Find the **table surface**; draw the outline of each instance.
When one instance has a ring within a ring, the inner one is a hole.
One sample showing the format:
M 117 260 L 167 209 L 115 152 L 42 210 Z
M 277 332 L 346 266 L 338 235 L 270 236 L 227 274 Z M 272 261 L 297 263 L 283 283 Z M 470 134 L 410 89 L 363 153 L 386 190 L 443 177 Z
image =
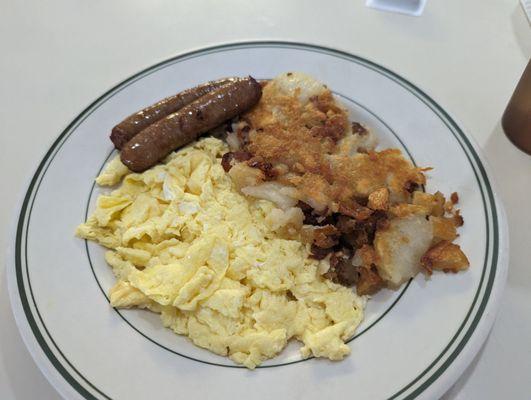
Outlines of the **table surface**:
M 367 58 L 388 67 L 424 89 L 454 116 L 482 148 L 493 172 L 499 194 L 507 209 L 511 245 L 508 281 L 496 322 L 486 344 L 456 385 L 445 395 L 444 399 L 528 399 L 531 391 L 531 272 L 529 268 L 531 212 L 526 211 L 531 193 L 531 157 L 522 153 L 509 143 L 501 130 L 500 116 L 531 54 L 531 28 L 517 0 L 429 0 L 422 17 L 413 17 L 365 8 L 363 1 L 328 0 L 208 1 L 74 0 L 24 1 L 4 0 L 0 16 L 0 73 L 4 77 L 0 82 L 0 164 L 3 171 L 0 204 L 0 258 L 5 259 L 5 249 L 12 240 L 10 226 L 22 191 L 34 167 L 53 140 L 82 109 L 114 84 L 152 64 L 181 52 L 226 42 L 265 39 L 300 41 L 338 48 Z M 3 264 L 0 271 L 0 399 L 59 399 L 58 395 L 35 366 L 19 335 L 11 313 Z

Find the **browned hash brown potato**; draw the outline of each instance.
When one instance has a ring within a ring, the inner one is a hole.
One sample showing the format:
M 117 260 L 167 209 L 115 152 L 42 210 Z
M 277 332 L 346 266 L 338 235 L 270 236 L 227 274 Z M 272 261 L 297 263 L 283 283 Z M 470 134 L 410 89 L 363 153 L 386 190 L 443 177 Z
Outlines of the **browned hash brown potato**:
M 347 286 L 356 286 L 358 294 L 372 294 L 384 287 L 396 287 L 422 271 L 430 275 L 435 270 L 456 272 L 468 268 L 468 260 L 457 244 L 451 243 L 458 237 L 457 228 L 463 224 L 463 219 L 455 207 L 459 200 L 458 193 L 453 193 L 448 201 L 442 193 L 424 193 L 423 186 L 426 182 L 425 172 L 432 168 L 417 168 L 397 149 L 376 150 L 377 140 L 373 133 L 360 123 L 350 121 L 348 113 L 325 85 L 302 73 L 286 73 L 264 84 L 260 103 L 229 126 L 226 139 L 232 151 L 223 156 L 223 166 L 241 192 L 248 196 L 272 201 L 278 207 L 270 217 L 276 221 L 276 226 L 288 235 L 297 235 L 308 244 L 313 258 L 329 261 L 330 267 L 324 273 L 327 278 Z

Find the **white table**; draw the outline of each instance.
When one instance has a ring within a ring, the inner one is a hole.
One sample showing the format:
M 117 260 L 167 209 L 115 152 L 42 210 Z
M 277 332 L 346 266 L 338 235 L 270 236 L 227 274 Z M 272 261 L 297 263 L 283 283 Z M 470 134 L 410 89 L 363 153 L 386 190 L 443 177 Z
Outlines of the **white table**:
M 77 0 L 21 1 L 6 0 L 0 8 L 0 153 L 1 173 L 0 220 L 3 226 L 0 238 L 0 256 L 4 260 L 4 250 L 12 238 L 9 225 L 26 182 L 37 162 L 60 131 L 88 104 L 111 86 L 149 65 L 178 53 L 223 42 L 257 39 L 294 40 L 338 48 L 373 60 L 397 72 L 427 91 L 450 112 L 479 143 L 489 161 L 508 214 L 511 239 L 511 262 L 507 287 L 499 315 L 486 345 L 464 375 L 444 398 L 448 399 L 525 399 L 531 395 L 531 271 L 529 264 L 531 215 L 528 199 L 531 195 L 531 158 L 515 149 L 503 135 L 499 121 L 509 97 L 531 53 L 531 28 L 516 0 L 429 0 L 423 16 L 419 18 L 381 12 L 364 7 L 362 0 L 295 1 L 271 0 L 258 2 L 231 0 L 188 1 L 95 0 L 90 2 Z M 58 395 L 41 374 L 23 345 L 12 316 L 6 289 L 4 268 L 0 272 L 0 399 L 59 399 Z

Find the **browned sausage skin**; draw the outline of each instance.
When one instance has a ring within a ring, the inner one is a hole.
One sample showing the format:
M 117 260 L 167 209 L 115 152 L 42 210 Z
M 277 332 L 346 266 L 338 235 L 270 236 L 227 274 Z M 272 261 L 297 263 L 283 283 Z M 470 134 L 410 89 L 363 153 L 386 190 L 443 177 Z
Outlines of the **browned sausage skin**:
M 214 81 L 211 81 L 183 91 L 175 95 L 166 98 L 131 115 L 114 127 L 111 132 L 110 138 L 117 149 L 121 150 L 123 146 L 137 134 L 145 128 L 157 121 L 171 114 L 176 112 L 183 107 L 212 91 L 235 80 L 235 78 L 226 78 Z
M 210 92 L 174 113 L 150 125 L 130 140 L 123 148 L 121 154 L 121 160 L 128 168 L 135 172 L 141 172 L 149 168 L 165 157 L 172 151 L 185 145 L 195 140 L 201 135 L 230 119 L 248 110 L 258 103 L 262 93 L 261 86 L 254 78 L 249 77 L 234 80 L 215 90 Z

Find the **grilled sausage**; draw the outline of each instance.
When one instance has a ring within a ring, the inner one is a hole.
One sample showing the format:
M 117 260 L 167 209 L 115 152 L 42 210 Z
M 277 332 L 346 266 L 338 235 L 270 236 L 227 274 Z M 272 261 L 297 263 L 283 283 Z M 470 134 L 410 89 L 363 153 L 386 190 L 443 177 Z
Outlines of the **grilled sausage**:
M 154 123 L 143 130 L 124 146 L 121 153 L 121 160 L 132 171 L 141 172 L 149 168 L 165 157 L 172 151 L 195 140 L 201 135 L 230 119 L 248 110 L 258 102 L 261 96 L 261 85 L 252 77 L 235 80 L 215 90 L 210 92 L 174 113 Z
M 114 127 L 111 132 L 110 138 L 116 148 L 120 150 L 131 139 L 142 130 L 157 121 L 171 114 L 176 112 L 183 107 L 210 92 L 228 83 L 234 81 L 234 78 L 228 78 L 215 81 L 208 82 L 166 98 L 138 112 L 131 115 Z

